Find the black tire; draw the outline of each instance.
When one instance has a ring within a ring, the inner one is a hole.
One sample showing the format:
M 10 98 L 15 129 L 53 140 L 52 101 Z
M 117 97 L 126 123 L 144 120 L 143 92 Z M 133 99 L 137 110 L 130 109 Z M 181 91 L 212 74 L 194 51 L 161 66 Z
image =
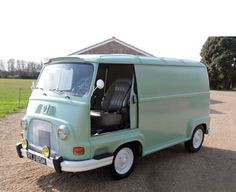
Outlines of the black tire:
M 114 156 L 112 164 L 110 168 L 111 168 L 111 174 L 113 178 L 117 180 L 125 178 L 129 176 L 132 172 L 134 168 L 137 156 L 136 149 L 131 145 L 124 145 L 120 147 L 119 147 L 114 154 Z M 118 159 L 120 156 L 120 155 L 124 150 L 128 152 L 133 158 L 131 165 L 127 166 L 127 171 L 123 172 L 119 172 L 116 167 Z
M 189 141 L 185 142 L 185 148 L 188 152 L 193 153 L 199 151 L 201 149 L 203 141 L 204 141 L 204 132 L 205 134 L 204 128 L 201 124 L 200 126 L 198 126 L 194 129 L 191 139 Z M 201 131 L 202 133 L 202 138 L 200 143 L 200 139 L 198 145 L 196 145 L 198 146 L 194 145 L 194 137 L 197 132 L 198 135 Z

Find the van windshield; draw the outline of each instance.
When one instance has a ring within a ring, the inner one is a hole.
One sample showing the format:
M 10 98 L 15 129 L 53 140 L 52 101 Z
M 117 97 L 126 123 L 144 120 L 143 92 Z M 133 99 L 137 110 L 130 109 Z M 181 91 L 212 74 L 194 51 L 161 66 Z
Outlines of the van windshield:
M 93 66 L 92 64 L 82 63 L 77 63 L 73 62 L 75 63 L 61 63 L 53 64 L 45 66 L 38 80 L 36 87 L 36 89 L 40 89 L 44 90 L 53 91 L 59 93 L 64 93 L 72 95 L 81 97 L 85 95 L 89 92 L 89 90 L 91 83 L 93 71 Z

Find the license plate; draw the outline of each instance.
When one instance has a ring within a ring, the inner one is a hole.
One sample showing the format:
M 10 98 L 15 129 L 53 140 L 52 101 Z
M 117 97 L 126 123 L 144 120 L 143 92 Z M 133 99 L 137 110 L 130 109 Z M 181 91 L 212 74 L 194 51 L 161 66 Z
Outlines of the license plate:
M 38 162 L 38 163 L 46 165 L 46 159 L 42 157 L 36 155 L 29 152 L 27 152 L 27 157 L 32 160 Z

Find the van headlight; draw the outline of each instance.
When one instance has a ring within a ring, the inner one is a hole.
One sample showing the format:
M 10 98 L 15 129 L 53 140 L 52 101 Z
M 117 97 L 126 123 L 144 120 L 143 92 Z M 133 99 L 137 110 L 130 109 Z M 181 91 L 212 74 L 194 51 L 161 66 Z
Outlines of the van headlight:
M 22 119 L 21 122 L 21 128 L 24 130 L 26 130 L 28 126 L 28 123 L 26 119 Z
M 61 125 L 60 127 L 59 125 L 58 131 L 59 132 L 57 132 L 59 137 L 61 140 L 65 140 L 67 138 L 69 134 L 69 130 L 68 129 L 65 125 Z

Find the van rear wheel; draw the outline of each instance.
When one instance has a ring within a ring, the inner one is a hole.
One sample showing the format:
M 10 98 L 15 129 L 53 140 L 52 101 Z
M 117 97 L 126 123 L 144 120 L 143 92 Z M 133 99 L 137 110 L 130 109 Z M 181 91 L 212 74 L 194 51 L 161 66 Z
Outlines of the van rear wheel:
M 134 149 L 133 147 L 129 145 L 127 145 L 120 147 L 115 153 L 115 154 L 112 165 L 111 166 L 111 173 L 113 178 L 116 179 L 122 179 L 129 176 L 132 172 L 133 171 L 136 158 L 136 154 Z
M 193 132 L 193 134 L 191 140 L 190 140 L 186 142 L 185 143 L 185 149 L 189 152 L 191 153 L 199 151 L 202 146 L 203 140 L 204 142 L 204 128 L 201 124 L 200 126 L 196 127 Z

